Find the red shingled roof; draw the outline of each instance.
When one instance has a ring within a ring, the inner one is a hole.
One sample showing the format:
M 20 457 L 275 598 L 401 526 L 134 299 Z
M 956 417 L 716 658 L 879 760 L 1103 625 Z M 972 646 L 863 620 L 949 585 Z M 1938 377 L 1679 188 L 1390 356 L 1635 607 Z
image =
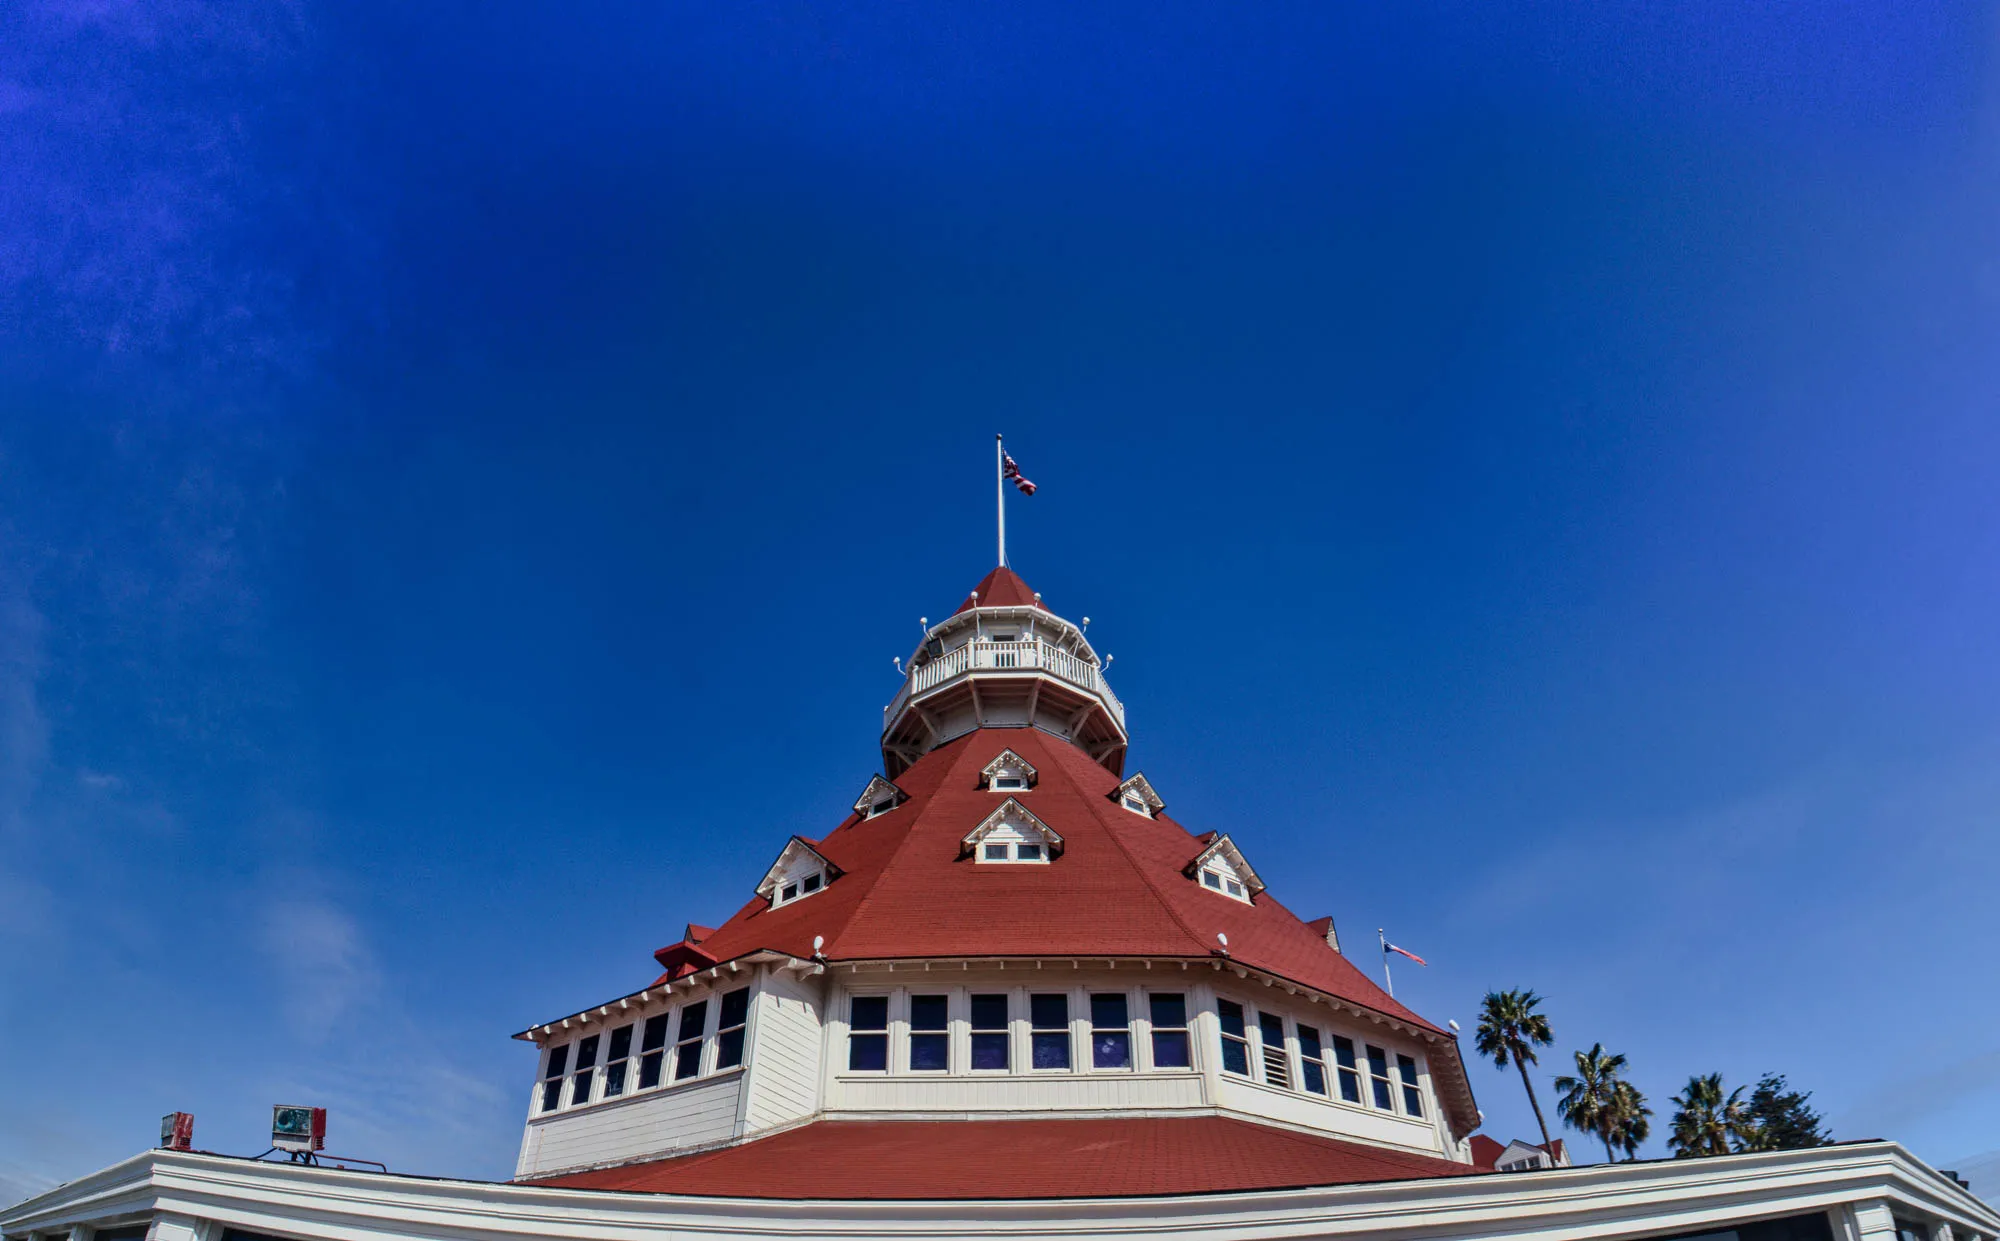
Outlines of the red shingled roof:
M 1231 959 L 1440 1035 L 1434 1066 L 1448 1087 L 1443 1098 L 1459 1132 L 1475 1126 L 1471 1095 L 1451 1037 L 1395 1001 L 1266 890 L 1250 904 L 1207 890 L 1183 873 L 1204 842 L 1164 814 L 1149 820 L 1109 800 L 1120 780 L 1067 742 L 1031 728 L 983 729 L 954 740 L 923 757 L 896 781 L 909 798 L 895 809 L 867 820 L 852 814 L 813 847 L 843 872 L 820 893 L 774 908 L 754 897 L 699 944 L 698 956 L 722 962 L 767 949 L 810 958 L 817 935 L 829 961 L 922 958 L 1084 956 L 1212 961 L 1220 933 L 1226 933 Z M 1008 747 L 1038 769 L 1035 787 L 1012 795 L 1064 837 L 1064 852 L 1047 866 L 981 866 L 963 855 L 960 841 L 1005 799 L 980 787 L 980 770 Z
M 966 611 L 973 607 L 1016 607 L 1023 606 L 1042 607 L 1032 589 L 1012 569 L 1000 565 L 987 574 L 954 613 Z
M 772 909 L 755 897 L 699 945 L 702 955 L 724 961 L 767 948 L 810 957 L 814 936 L 822 936 L 829 960 L 1025 956 L 1108 956 L 1211 959 L 1226 932 L 1231 958 L 1434 1032 L 1438 1029 L 1394 1000 L 1267 891 L 1250 904 L 1204 889 L 1183 872 L 1205 844 L 1166 815 L 1145 819 L 1108 800 L 1119 779 L 1072 745 L 1032 728 L 976 730 L 925 756 L 896 781 L 910 799 L 889 812 L 867 820 L 852 814 L 814 847 L 845 872 L 821 893 Z M 1005 799 L 978 786 L 981 769 L 1009 747 L 1038 769 L 1036 787 L 1012 795 L 1064 837 L 1064 852 L 1048 866 L 981 866 L 962 855 L 960 840 Z
M 773 1199 L 1010 1199 L 1171 1195 L 1277 1189 L 1471 1174 L 1469 1165 L 1215 1116 L 961 1121 L 822 1121 L 706 1153 L 534 1180 L 532 1184 L 589 1189 Z

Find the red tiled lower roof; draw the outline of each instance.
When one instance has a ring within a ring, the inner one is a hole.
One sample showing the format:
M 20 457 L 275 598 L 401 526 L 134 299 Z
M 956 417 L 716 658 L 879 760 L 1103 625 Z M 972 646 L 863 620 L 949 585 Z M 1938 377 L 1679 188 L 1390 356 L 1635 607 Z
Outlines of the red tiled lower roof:
M 961 1121 L 822 1121 L 716 1151 L 534 1180 L 535 1185 L 687 1195 L 776 1199 L 894 1200 L 1078 1198 L 1216 1193 L 1439 1177 L 1475 1173 L 1469 1165 L 1215 1116 L 1171 1118 L 1112 1118 Z

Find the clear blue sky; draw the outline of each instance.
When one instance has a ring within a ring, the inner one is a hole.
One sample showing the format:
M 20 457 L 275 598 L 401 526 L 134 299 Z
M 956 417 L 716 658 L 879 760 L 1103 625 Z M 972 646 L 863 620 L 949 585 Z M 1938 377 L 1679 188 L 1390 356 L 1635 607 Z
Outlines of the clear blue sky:
M 162 1111 L 194 1110 L 201 1145 L 254 1153 L 273 1101 L 328 1104 L 334 1148 L 415 1171 L 500 1177 L 511 1170 L 533 1059 L 508 1033 L 646 983 L 653 948 L 736 907 L 788 832 L 824 832 L 869 776 L 894 656 L 991 567 L 991 433 L 1001 429 L 1041 493 L 1014 507 L 1014 563 L 1065 615 L 1089 615 L 1134 720 L 1133 758 L 1193 828 L 1229 830 L 1302 914 L 1333 913 L 1354 945 L 1382 926 L 1434 964 L 1402 971 L 1400 993 L 1432 1018 L 1469 1021 L 1487 987 L 1539 988 L 1560 1038 L 1547 1070 L 1597 1039 L 1626 1054 L 1660 1110 L 1692 1072 L 1790 1073 L 1846 1137 L 1895 1136 L 1935 1163 L 1999 1169 L 1999 600 L 2000 134 L 1992 9 L 1941 4 L 870 5 L 138 3 L 31 0 L 0 10 L 0 1063 L 0 1199 L 87 1171 L 149 1144 Z M 1532 1127 L 1516 1080 L 1475 1065 L 1478 1096 L 1502 1139 Z

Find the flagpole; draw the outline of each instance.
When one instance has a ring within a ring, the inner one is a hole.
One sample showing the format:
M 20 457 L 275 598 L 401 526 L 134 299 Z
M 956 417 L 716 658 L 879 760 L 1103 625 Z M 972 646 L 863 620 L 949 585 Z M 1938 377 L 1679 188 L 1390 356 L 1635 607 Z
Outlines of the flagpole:
M 1006 538 L 1004 501 L 1005 497 L 1004 462 L 1004 451 L 1001 434 L 996 434 L 996 502 L 998 545 L 998 565 L 1002 566 L 1006 564 L 1005 542 Z
M 1385 979 L 1385 987 L 1390 998 L 1394 999 L 1393 984 L 1389 961 L 1389 954 L 1384 928 L 1378 928 L 1378 935 L 1382 948 L 1382 961 Z

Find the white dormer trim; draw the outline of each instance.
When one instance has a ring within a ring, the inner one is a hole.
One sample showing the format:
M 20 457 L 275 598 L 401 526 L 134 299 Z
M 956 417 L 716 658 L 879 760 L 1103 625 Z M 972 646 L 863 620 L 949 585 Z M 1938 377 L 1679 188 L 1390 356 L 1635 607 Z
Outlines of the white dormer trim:
M 1163 812 L 1165 804 L 1141 772 L 1136 773 L 1115 788 L 1110 795 L 1112 800 L 1128 810 L 1152 818 Z
M 1265 885 L 1229 837 L 1225 834 L 1216 837 L 1185 869 L 1185 873 L 1209 890 L 1246 902 L 1265 889 Z
M 822 891 L 842 873 L 839 867 L 819 853 L 810 842 L 801 837 L 793 836 L 757 886 L 756 893 L 767 900 L 773 909 Z
M 865 819 L 871 818 L 895 808 L 908 798 L 908 794 L 882 776 L 878 774 L 873 777 L 853 805 L 853 812 Z
M 1045 864 L 1063 849 L 1063 838 L 1012 796 L 962 839 L 961 848 L 978 863 L 1029 864 Z
M 1037 770 L 1009 747 L 981 770 L 981 787 L 990 791 L 1003 792 L 1020 792 L 1031 788 L 1037 783 Z

